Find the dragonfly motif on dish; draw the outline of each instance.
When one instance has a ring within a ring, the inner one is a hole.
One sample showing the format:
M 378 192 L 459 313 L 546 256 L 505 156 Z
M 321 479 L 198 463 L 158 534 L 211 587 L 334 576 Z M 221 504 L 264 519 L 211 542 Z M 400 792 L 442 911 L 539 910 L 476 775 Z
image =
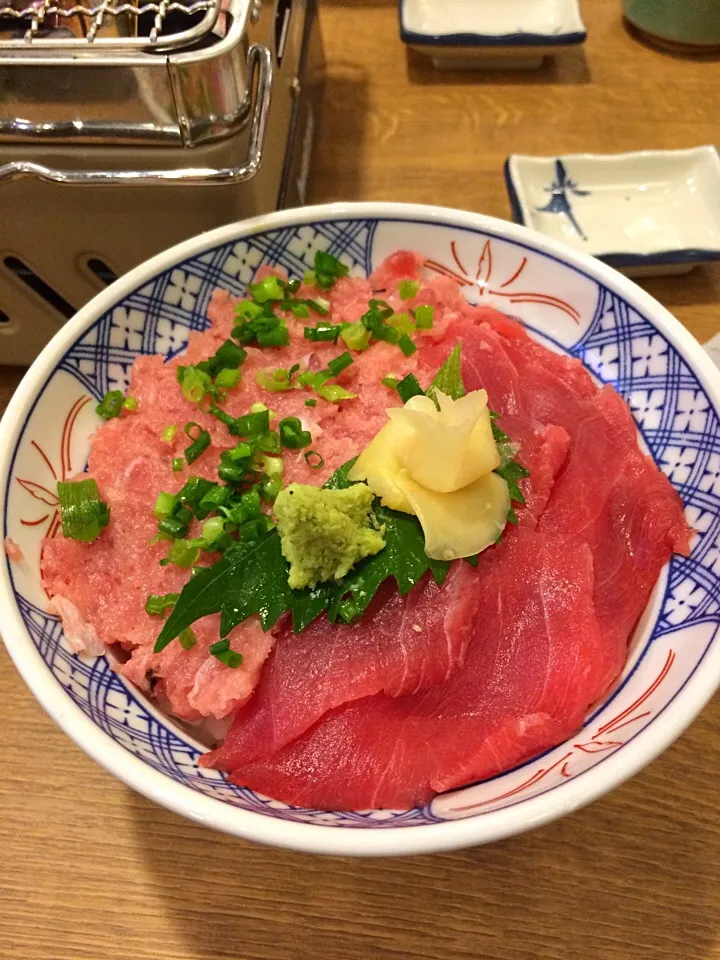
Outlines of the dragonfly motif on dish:
M 591 192 L 580 188 L 570 177 L 562 160 L 558 159 L 555 162 L 555 179 L 550 187 L 545 188 L 551 195 L 547 206 L 536 208 L 537 212 L 544 212 L 562 214 L 566 216 L 579 236 L 587 242 L 587 238 L 574 215 L 569 197 L 570 194 L 577 197 L 589 196 Z

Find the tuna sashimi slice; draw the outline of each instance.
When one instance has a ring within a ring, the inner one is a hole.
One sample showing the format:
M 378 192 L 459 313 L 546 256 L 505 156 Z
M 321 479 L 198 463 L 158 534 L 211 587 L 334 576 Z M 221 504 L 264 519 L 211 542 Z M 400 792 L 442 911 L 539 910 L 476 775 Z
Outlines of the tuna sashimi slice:
M 469 563 L 455 563 L 442 589 L 428 576 L 404 598 L 400 596 L 394 583 L 387 582 L 362 620 L 352 625 L 334 625 L 323 615 L 300 634 L 294 634 L 289 625 L 280 633 L 252 700 L 238 712 L 223 746 L 201 760 L 204 765 L 228 770 L 275 752 L 308 730 L 328 711 L 347 702 L 382 692 L 394 697 L 416 693 L 448 680 L 462 664 L 479 609 L 478 576 Z
M 586 541 L 595 556 L 596 572 L 595 601 L 602 630 L 609 642 L 628 637 L 644 608 L 662 568 L 673 552 L 688 553 L 690 532 L 684 517 L 680 499 L 666 477 L 638 447 L 636 430 L 628 407 L 611 387 L 606 387 L 578 411 L 572 448 L 562 474 L 554 488 L 539 527 L 550 534 L 571 535 Z
M 481 615 L 477 619 L 464 666 L 447 682 L 418 695 L 396 698 L 377 695 L 337 709 L 301 738 L 268 759 L 252 763 L 233 772 L 232 781 L 291 804 L 332 809 L 403 808 L 426 802 L 437 792 L 496 774 L 561 741 L 580 727 L 587 708 L 604 692 L 609 678 L 619 670 L 624 656 L 624 640 L 612 646 L 601 634 L 592 599 L 594 581 L 592 555 L 586 544 L 563 537 L 524 533 L 486 557 L 477 570 Z

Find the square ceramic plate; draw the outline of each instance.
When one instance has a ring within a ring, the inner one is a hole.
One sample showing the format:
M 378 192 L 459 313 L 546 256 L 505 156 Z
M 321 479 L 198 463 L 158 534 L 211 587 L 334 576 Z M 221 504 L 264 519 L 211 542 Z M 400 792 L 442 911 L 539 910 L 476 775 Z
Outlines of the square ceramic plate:
M 520 68 L 529 69 L 539 67 L 544 57 L 556 53 L 558 49 L 583 43 L 587 33 L 580 15 L 578 0 L 399 0 L 401 35 L 403 42 L 431 57 L 436 67 L 450 69 Z
M 581 154 L 558 157 L 510 156 L 506 162 L 505 174 L 514 220 L 595 256 L 632 276 L 687 273 L 694 266 L 720 258 L 720 159 L 714 147 L 706 146 L 693 149 L 670 151 L 652 151 L 607 155 Z

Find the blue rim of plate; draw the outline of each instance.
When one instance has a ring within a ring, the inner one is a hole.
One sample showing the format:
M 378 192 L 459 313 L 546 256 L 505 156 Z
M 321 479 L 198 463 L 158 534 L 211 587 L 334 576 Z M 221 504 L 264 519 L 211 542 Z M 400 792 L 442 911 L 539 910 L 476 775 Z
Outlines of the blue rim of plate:
M 612 267 L 616 268 L 641 266 L 698 264 L 720 260 L 720 249 L 685 248 L 680 249 L 650 252 L 643 254 L 618 251 L 591 255 Z M 504 177 L 510 205 L 513 222 L 546 236 L 550 237 L 551 235 L 539 230 L 525 217 L 511 168 L 511 157 L 507 157 L 504 164 Z
M 447 46 L 500 48 L 511 47 L 515 48 L 554 47 L 576 46 L 585 42 L 587 38 L 587 30 L 571 31 L 555 34 L 543 34 L 518 32 L 500 35 L 465 32 L 442 35 L 418 33 L 405 28 L 403 15 L 405 0 L 399 0 L 398 7 L 401 39 L 405 44 L 440 47 Z

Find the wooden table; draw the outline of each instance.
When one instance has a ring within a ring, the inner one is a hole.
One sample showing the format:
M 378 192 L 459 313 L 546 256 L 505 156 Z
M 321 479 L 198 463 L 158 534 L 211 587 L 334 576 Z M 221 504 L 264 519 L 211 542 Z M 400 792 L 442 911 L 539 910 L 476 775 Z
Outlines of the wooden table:
M 130 792 L 81 753 L 50 721 L 28 693 L 3 652 L 0 656 L 0 796 L 0 959 L 5 960 L 358 960 L 535 960 L 545 958 L 596 960 L 706 960 L 720 957 L 720 704 L 716 699 L 675 746 L 643 773 L 589 808 L 522 838 L 443 856 L 370 861 L 314 858 L 268 849 L 206 831 Z M 535 74 L 437 75 L 422 60 L 407 56 L 399 42 L 396 5 L 388 0 L 321 0 L 330 82 L 314 173 L 313 199 L 388 199 L 446 204 L 506 217 L 510 214 L 501 171 L 506 154 L 695 146 L 715 140 L 720 63 L 685 61 L 647 49 L 628 37 L 620 22 L 618 0 L 584 0 L 589 39 L 584 51 L 571 51 Z M 687 278 L 656 280 L 646 286 L 703 341 L 719 329 L 720 269 L 699 269 Z M 0 404 L 4 406 L 20 373 L 0 371 Z

